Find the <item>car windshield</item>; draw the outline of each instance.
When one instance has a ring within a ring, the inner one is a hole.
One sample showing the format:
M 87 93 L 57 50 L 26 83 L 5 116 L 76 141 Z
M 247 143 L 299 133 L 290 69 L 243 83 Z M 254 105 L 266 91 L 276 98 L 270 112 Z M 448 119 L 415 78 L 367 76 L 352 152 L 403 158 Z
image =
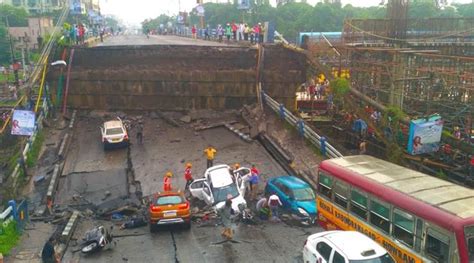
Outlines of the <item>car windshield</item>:
M 122 134 L 123 132 L 122 128 L 116 127 L 118 128 L 111 128 L 106 130 L 106 135 L 115 135 Z
M 239 194 L 238 190 L 235 184 L 233 182 L 232 184 L 222 187 L 218 188 L 214 188 L 213 191 L 214 199 L 215 203 L 217 203 L 225 201 L 228 197 L 230 195 L 232 199 L 238 196 Z
M 358 260 L 349 260 L 349 263 L 395 263 L 394 259 L 393 259 L 388 253 L 380 257 L 370 259 Z
M 182 203 L 182 198 L 179 196 L 162 196 L 157 199 L 155 204 L 158 205 L 171 205 L 178 204 Z
M 293 192 L 294 199 L 298 201 L 306 201 L 315 200 L 315 196 L 313 191 L 309 188 L 300 188 L 298 189 L 294 189 L 292 190 Z

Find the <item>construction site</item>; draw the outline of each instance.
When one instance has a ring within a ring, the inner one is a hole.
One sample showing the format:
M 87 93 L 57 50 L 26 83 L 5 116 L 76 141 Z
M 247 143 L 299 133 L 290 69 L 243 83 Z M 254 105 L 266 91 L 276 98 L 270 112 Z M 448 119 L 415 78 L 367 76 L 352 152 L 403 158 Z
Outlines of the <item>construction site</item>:
M 350 76 L 351 94 L 344 99 L 344 112 L 355 112 L 369 123 L 369 129 L 374 128 L 377 139 L 372 148 L 382 156 L 386 156 L 388 151 L 393 153 L 392 142 L 385 132 L 387 127 L 403 136 L 397 143 L 402 158 L 396 157 L 394 161 L 406 163 L 431 174 L 444 176 L 462 182 L 471 180 L 468 174 L 470 157 L 473 153 L 472 139 L 473 133 L 474 79 L 474 18 L 432 18 L 426 19 L 406 18 L 409 6 L 408 1 L 389 1 L 387 19 L 358 19 L 346 20 L 339 39 L 329 41 L 322 33 L 319 41 L 308 41 L 308 52 L 315 58 L 315 73 L 321 72 L 332 77 Z M 426 118 L 439 114 L 443 121 L 442 143 L 439 152 L 415 157 L 401 153 L 406 149 L 408 131 L 411 120 Z M 384 122 L 380 125 L 370 124 L 370 113 L 374 109 L 400 121 L 395 124 Z M 450 157 L 443 156 L 445 144 Z M 461 136 L 456 137 L 452 135 L 457 132 Z

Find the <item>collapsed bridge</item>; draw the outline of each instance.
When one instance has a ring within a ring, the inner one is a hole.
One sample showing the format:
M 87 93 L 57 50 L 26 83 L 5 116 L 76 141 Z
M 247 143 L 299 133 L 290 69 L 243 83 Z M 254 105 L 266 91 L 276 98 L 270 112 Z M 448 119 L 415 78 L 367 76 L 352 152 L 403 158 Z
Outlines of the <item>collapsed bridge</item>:
M 69 85 L 63 85 L 68 107 L 80 109 L 113 110 L 176 110 L 199 109 L 235 109 L 257 101 L 257 78 L 261 81 L 263 90 L 287 107 L 294 108 L 295 92 L 298 86 L 306 80 L 307 61 L 304 54 L 278 46 L 267 46 L 262 53 L 259 65 L 259 50 L 254 47 L 233 47 L 165 45 L 148 46 L 113 46 L 89 48 L 75 48 L 70 73 L 66 78 L 69 78 Z M 60 72 L 49 72 L 48 79 L 53 87 L 58 87 Z M 59 94 L 56 90 L 52 94 Z

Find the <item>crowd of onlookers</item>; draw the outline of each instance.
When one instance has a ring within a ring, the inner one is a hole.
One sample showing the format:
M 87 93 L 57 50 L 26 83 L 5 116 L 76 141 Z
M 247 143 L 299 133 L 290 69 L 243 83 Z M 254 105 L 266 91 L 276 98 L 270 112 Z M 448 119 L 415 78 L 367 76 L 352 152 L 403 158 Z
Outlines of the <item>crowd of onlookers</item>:
M 233 41 L 247 41 L 252 44 L 257 43 L 261 43 L 264 41 L 264 37 L 267 30 L 262 22 L 257 23 L 253 25 L 243 22 L 239 23 L 233 22 L 223 24 L 219 24 L 214 27 L 208 24 L 206 27 L 201 28 L 196 25 L 192 25 L 191 27 L 177 26 L 171 29 L 165 28 L 160 28 L 156 31 L 148 31 L 152 34 L 173 34 L 178 35 L 191 36 L 196 39 L 198 38 L 206 40 L 212 40 L 221 42 L 226 41 L 228 42 Z

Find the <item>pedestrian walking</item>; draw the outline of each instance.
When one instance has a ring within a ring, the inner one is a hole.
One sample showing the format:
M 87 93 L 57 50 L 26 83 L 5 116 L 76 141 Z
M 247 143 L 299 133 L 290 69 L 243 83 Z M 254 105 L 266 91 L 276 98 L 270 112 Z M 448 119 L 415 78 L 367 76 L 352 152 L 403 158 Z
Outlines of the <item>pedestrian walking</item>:
M 168 171 L 165 175 L 164 179 L 163 180 L 163 185 L 164 191 L 171 191 L 172 187 L 171 181 L 172 173 L 173 172 Z
M 251 175 L 249 180 L 250 190 L 250 200 L 254 200 L 256 197 L 258 189 L 259 178 L 260 174 L 258 170 L 255 165 L 252 165 L 251 171 Z
M 187 190 L 189 186 L 193 181 L 192 172 L 191 173 L 192 164 L 188 162 L 185 169 L 184 176 L 186 181 L 185 190 Z
M 274 194 L 270 196 L 268 201 L 268 205 L 271 211 L 272 219 L 273 220 L 279 220 L 279 207 L 283 205 L 282 204 L 278 196 Z
M 54 241 L 55 241 L 53 237 L 50 237 L 43 247 L 41 255 L 42 261 L 42 262 L 47 263 L 54 263 L 59 262 L 55 250 L 54 245 Z
M 213 166 L 213 161 L 217 152 L 217 150 L 211 146 L 209 145 L 204 151 L 205 154 L 207 158 L 207 168 L 209 168 Z
M 142 144 L 143 138 L 143 122 L 141 121 L 140 120 L 137 126 L 136 135 L 137 142 L 140 144 Z
M 225 205 L 220 209 L 218 211 L 218 215 L 220 216 L 222 223 L 224 227 L 222 231 L 221 232 L 222 237 L 226 240 L 232 240 L 233 236 L 233 232 L 231 227 L 232 221 L 232 216 L 234 212 L 232 208 L 232 201 L 230 198 L 225 201 Z

